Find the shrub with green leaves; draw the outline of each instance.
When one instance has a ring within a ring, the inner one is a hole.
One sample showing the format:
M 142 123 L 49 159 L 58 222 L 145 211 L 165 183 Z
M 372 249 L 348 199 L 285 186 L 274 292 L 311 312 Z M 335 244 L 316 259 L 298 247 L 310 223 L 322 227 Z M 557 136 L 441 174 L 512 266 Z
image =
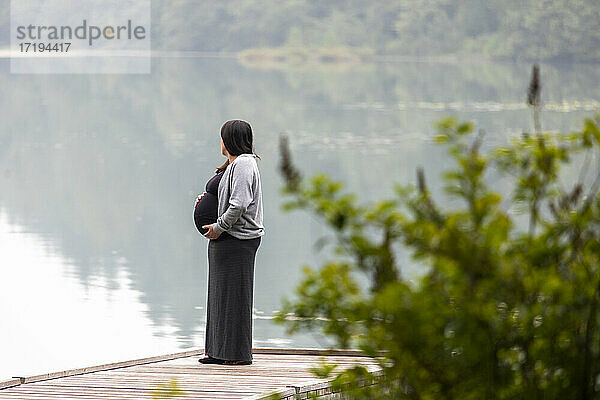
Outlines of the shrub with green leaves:
M 332 229 L 339 258 L 316 269 L 306 266 L 293 300 L 284 298 L 274 321 L 285 325 L 287 332 L 318 331 L 335 340 L 337 347 L 360 349 L 378 360 L 384 373 L 373 385 L 363 384 L 376 378 L 361 365 L 335 375 L 334 388 L 344 389 L 350 398 L 389 399 L 600 399 L 600 239 L 600 174 L 593 160 L 600 155 L 600 115 L 585 120 L 582 130 L 566 134 L 539 131 L 512 139 L 511 143 L 484 152 L 482 132 L 476 134 L 473 124 L 448 118 L 438 123 L 437 143 L 446 147 L 456 166 L 444 173 L 445 191 L 456 207 L 450 207 L 430 194 L 423 170 L 417 170 L 417 184 L 394 185 L 396 197 L 361 205 L 353 193 L 342 193 L 343 185 L 320 173 L 306 180 L 292 163 L 285 135 L 281 141 L 281 170 L 285 180 L 286 209 L 302 209 L 320 216 Z M 426 266 L 416 282 L 403 277 L 394 248 L 400 245 L 409 251 L 415 261 Z M 566 185 L 560 171 L 577 156 L 584 160 L 580 179 Z M 368 287 L 359 284 L 357 273 L 368 277 Z M 499 192 L 498 178 L 513 189 Z

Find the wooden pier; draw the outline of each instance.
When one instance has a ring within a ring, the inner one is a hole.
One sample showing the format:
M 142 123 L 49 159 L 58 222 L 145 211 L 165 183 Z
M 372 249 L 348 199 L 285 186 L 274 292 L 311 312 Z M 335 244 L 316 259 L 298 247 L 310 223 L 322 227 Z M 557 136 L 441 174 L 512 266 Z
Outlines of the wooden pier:
M 359 364 L 364 366 L 370 371 L 380 371 L 376 360 L 365 356 L 357 350 L 283 349 L 275 348 L 254 348 L 253 353 L 253 363 L 249 365 L 234 366 L 202 364 L 197 361 L 204 356 L 203 349 L 164 355 L 26 377 L 18 377 L 0 382 L 0 399 L 41 400 L 152 399 L 157 388 L 176 380 L 177 387 L 185 393 L 171 398 L 180 399 L 267 399 L 270 394 L 277 393 L 284 399 L 306 398 L 311 393 L 322 395 L 331 394 L 331 389 L 327 379 L 318 379 L 310 371 L 311 367 L 319 365 L 320 361 L 338 365 L 335 372 Z

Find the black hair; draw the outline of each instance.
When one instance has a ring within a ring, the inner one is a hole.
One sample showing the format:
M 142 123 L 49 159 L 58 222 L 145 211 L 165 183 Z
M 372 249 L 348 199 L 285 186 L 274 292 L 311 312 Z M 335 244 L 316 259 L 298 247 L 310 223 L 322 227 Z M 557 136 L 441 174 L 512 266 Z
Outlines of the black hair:
M 253 154 L 260 159 L 258 155 L 254 153 L 253 138 L 252 128 L 248 122 L 241 120 L 229 120 L 223 124 L 220 134 L 224 145 L 227 151 L 230 155 L 237 156 L 241 154 Z M 227 159 L 225 163 L 217 168 L 216 173 L 217 173 L 225 169 L 229 163 Z

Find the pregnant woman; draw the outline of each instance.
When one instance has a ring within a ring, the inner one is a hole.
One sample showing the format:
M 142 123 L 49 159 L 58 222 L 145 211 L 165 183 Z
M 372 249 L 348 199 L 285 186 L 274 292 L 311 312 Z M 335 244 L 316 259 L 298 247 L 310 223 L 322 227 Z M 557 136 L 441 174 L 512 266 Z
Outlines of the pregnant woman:
M 226 121 L 221 130 L 221 153 L 228 158 L 223 165 L 217 168 L 216 174 L 207 183 L 205 193 L 199 196 L 196 202 L 194 216 L 196 226 L 203 235 L 209 239 L 208 250 L 209 269 L 205 342 L 205 356 L 198 361 L 205 364 L 246 365 L 252 363 L 252 323 L 254 274 L 255 257 L 264 232 L 261 181 L 256 159 L 261 158 L 253 152 L 253 140 L 252 129 L 246 121 L 238 120 Z

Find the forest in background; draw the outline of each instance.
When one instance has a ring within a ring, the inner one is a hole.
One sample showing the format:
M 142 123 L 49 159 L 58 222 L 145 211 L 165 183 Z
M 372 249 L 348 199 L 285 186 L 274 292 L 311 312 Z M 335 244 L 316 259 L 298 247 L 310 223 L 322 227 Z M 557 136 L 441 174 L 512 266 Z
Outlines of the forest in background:
M 366 50 L 377 55 L 410 56 L 481 55 L 489 58 L 556 61 L 600 61 L 600 6 L 597 0 L 498 0 L 491 2 L 484 0 L 346 0 L 319 1 L 315 0 L 236 0 L 224 1 L 152 0 L 152 48 L 158 50 L 237 51 L 264 47 L 287 48 L 349 48 Z M 0 0 L 0 47 L 9 46 L 10 14 L 10 0 Z

